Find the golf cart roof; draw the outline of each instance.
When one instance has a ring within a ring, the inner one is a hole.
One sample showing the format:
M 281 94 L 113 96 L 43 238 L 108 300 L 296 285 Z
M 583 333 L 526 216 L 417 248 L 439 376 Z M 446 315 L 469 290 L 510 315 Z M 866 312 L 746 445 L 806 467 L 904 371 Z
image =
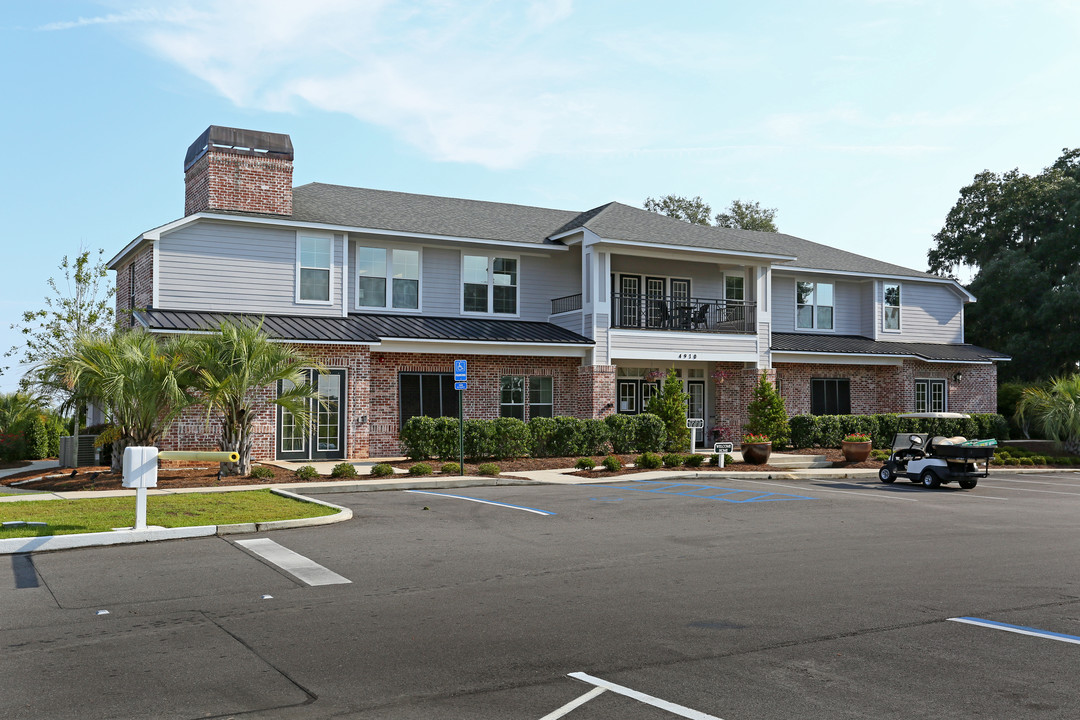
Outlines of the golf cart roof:
M 928 419 L 967 419 L 971 417 L 968 414 L 948 412 L 925 412 L 921 413 L 907 413 L 899 414 L 898 417 L 903 418 Z

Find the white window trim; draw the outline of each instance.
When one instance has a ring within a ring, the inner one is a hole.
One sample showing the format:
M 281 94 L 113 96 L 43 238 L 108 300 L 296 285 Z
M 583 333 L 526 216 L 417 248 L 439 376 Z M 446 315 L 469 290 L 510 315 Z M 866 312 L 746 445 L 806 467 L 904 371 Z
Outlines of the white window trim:
M 916 412 L 948 412 L 949 400 L 949 383 L 947 379 L 943 378 L 934 378 L 924 377 L 924 378 L 914 378 L 913 392 L 916 394 L 913 397 L 913 407 L 917 407 L 917 386 L 921 383 L 926 383 L 927 387 L 927 408 L 923 411 L 916 410 Z M 940 410 L 933 410 L 932 387 L 933 383 L 939 383 L 944 387 L 943 398 L 943 408 Z
M 543 416 L 552 418 L 556 417 L 555 408 L 556 386 L 554 375 L 535 374 L 526 376 L 525 400 L 526 408 L 526 416 L 527 420 L 531 420 L 533 416 L 532 413 L 533 404 L 546 406 L 550 404 L 552 412 L 550 416 Z M 532 397 L 531 382 L 534 377 L 547 378 L 551 381 L 551 403 L 534 403 Z
M 637 277 L 641 280 L 640 293 L 646 293 L 646 279 L 663 279 L 665 282 L 665 292 L 664 297 L 671 297 L 671 280 L 688 282 L 688 296 L 693 298 L 693 291 L 694 285 L 692 277 L 682 276 L 674 276 L 655 273 L 646 273 L 624 272 L 612 272 L 616 282 L 615 288 L 621 288 L 621 276 L 628 276 Z
M 492 317 L 521 317 L 523 278 L 523 267 L 520 254 L 492 252 L 481 252 L 462 250 L 459 257 L 459 306 L 461 314 L 467 316 Z M 487 305 L 489 310 L 485 312 L 475 311 L 466 311 L 464 307 L 464 296 L 465 276 L 464 262 L 466 256 L 487 257 Z M 494 303 L 494 287 L 492 266 L 493 260 L 498 258 L 515 260 L 517 269 L 517 275 L 515 313 L 497 313 L 493 311 Z
M 295 281 L 294 302 L 297 304 L 330 306 L 334 304 L 334 284 L 333 275 L 335 263 L 335 239 L 333 234 L 307 231 L 297 231 L 295 246 Z M 309 300 L 300 298 L 301 286 L 301 237 L 316 238 L 328 238 L 330 243 L 330 260 L 328 286 L 328 300 Z
M 722 290 L 723 300 L 727 301 L 730 300 L 736 302 L 746 302 L 747 291 L 748 283 L 744 273 L 731 272 L 733 273 L 724 272 L 722 275 Z M 729 277 L 741 279 L 743 284 L 743 298 L 739 299 L 729 298 L 727 296 L 727 281 Z
M 881 286 L 882 313 L 881 314 L 881 329 L 882 333 L 898 334 L 902 332 L 903 324 L 903 293 L 902 282 L 884 281 Z M 894 329 L 886 327 L 886 310 L 891 306 L 887 304 L 885 298 L 886 288 L 893 285 L 897 286 L 900 296 L 900 303 L 897 307 L 898 313 L 898 327 Z
M 794 312 L 793 323 L 795 332 L 806 332 L 835 333 L 837 324 L 837 313 L 836 309 L 837 291 L 836 283 L 831 280 L 826 281 L 795 278 L 794 299 Z M 814 284 L 814 297 L 812 318 L 813 326 L 809 328 L 798 327 L 798 310 L 799 306 L 798 295 L 798 286 L 799 282 Z M 832 328 L 818 328 L 818 286 L 822 284 L 827 284 L 832 287 L 833 297 L 833 304 L 825 307 L 831 307 L 833 311 L 833 319 Z
M 386 291 L 385 306 L 381 307 L 364 306 L 359 304 L 360 287 L 360 269 L 358 261 L 353 273 L 354 309 L 365 312 L 410 313 L 418 313 L 423 311 L 423 247 L 396 243 L 391 244 L 362 241 L 354 241 L 353 247 L 357 252 L 361 248 L 369 248 L 382 249 L 386 251 L 386 265 L 385 269 Z M 396 308 L 392 306 L 393 291 L 392 276 L 393 261 L 392 255 L 394 249 L 401 250 L 406 250 L 418 252 L 418 308 Z

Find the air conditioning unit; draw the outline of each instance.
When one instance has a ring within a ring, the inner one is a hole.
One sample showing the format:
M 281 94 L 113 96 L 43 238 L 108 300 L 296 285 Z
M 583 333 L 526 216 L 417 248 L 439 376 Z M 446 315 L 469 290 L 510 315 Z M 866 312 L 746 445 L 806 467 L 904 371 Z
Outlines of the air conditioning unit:
M 59 462 L 61 467 L 76 468 L 82 466 L 90 466 L 98 464 L 98 448 L 93 447 L 98 435 L 79 435 L 60 437 Z

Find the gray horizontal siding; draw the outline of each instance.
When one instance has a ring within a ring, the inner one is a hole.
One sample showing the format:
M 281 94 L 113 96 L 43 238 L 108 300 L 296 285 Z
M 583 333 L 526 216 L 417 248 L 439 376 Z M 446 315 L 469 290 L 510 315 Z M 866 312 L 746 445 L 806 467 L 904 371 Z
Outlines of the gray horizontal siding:
M 963 328 L 962 324 L 963 302 L 956 292 L 942 284 L 911 282 L 906 281 L 902 283 L 901 296 L 901 334 L 881 333 L 879 339 L 886 340 L 898 339 L 905 342 L 929 342 L 958 343 L 963 342 Z
M 583 320 L 583 315 L 582 311 L 574 311 L 551 316 L 548 322 L 572 331 L 576 333 L 582 334 Z M 588 332 L 592 328 L 585 328 L 586 332 L 585 335 L 588 336 Z
M 680 353 L 698 353 L 698 360 L 708 360 L 708 354 L 743 354 L 747 362 L 758 362 L 756 337 L 752 335 L 729 335 L 702 333 L 688 339 L 685 335 L 676 335 L 664 332 L 646 332 L 620 331 L 610 330 L 611 358 L 646 359 L 675 359 Z
M 333 305 L 296 303 L 296 232 L 288 230 L 206 222 L 199 222 L 163 236 L 159 241 L 157 276 L 158 280 L 158 305 L 163 309 L 306 315 L 341 315 L 341 241 L 335 240 L 334 265 L 331 274 Z
M 619 274 L 641 275 L 643 283 L 645 277 L 687 278 L 691 279 L 691 296 L 699 298 L 723 299 L 724 285 L 722 270 L 714 263 L 693 262 L 623 255 L 612 255 L 612 272 Z M 727 271 L 732 274 L 745 275 L 744 269 L 732 267 Z

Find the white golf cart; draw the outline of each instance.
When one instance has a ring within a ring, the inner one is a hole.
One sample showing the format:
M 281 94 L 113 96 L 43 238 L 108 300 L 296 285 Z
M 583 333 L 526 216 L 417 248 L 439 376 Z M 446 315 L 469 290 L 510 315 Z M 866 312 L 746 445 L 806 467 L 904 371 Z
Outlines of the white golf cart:
M 884 483 L 892 483 L 900 474 L 927 488 L 935 488 L 956 480 L 962 489 L 976 488 L 978 477 L 988 477 L 989 462 L 993 457 L 997 443 L 995 439 L 981 440 L 969 440 L 963 437 L 930 436 L 925 433 L 898 433 L 894 436 L 891 455 L 879 471 L 879 480 Z M 950 419 L 963 419 L 970 416 L 957 413 L 909 413 L 898 416 L 902 418 Z

